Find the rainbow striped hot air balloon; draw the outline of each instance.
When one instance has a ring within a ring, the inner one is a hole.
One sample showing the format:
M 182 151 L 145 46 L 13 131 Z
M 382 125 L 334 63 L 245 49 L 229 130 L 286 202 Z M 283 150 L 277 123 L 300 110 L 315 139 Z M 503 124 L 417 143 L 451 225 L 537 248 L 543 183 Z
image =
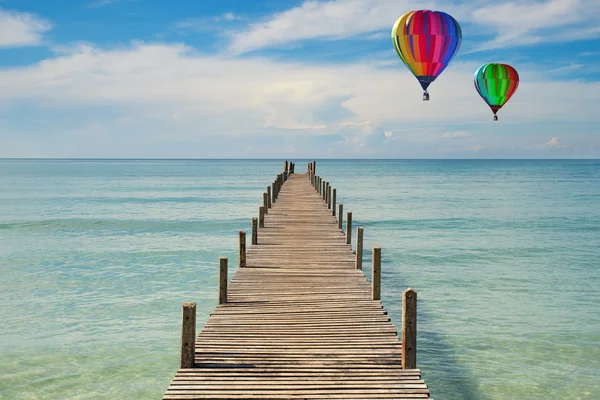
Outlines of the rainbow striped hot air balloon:
M 422 100 L 429 100 L 428 87 L 445 69 L 459 50 L 462 38 L 462 33 L 459 23 L 451 16 L 441 11 L 420 10 L 407 12 L 397 20 L 392 29 L 392 38 L 396 51 L 403 62 L 419 81 L 424 91 Z
M 516 70 L 511 66 L 507 64 L 495 63 L 489 63 L 481 66 L 474 74 L 474 82 L 476 90 L 491 109 L 494 114 L 494 121 L 498 121 L 497 113 L 508 101 L 516 91 L 519 84 L 519 76 Z

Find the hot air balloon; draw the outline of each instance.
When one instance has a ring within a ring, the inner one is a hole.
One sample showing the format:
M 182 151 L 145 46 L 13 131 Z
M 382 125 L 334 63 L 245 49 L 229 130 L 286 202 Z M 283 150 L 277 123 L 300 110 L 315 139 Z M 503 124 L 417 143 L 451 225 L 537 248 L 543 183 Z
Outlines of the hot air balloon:
M 505 105 L 515 92 L 519 84 L 519 76 L 516 70 L 511 66 L 507 64 L 495 63 L 489 63 L 481 66 L 474 74 L 474 82 L 476 90 L 491 109 L 494 114 L 494 121 L 498 120 L 496 113 Z
M 396 51 L 403 62 L 419 81 L 424 91 L 422 100 L 429 100 L 428 87 L 445 69 L 459 50 L 462 38 L 462 33 L 459 23 L 451 16 L 441 11 L 420 10 L 407 12 L 397 20 L 392 29 L 392 38 Z

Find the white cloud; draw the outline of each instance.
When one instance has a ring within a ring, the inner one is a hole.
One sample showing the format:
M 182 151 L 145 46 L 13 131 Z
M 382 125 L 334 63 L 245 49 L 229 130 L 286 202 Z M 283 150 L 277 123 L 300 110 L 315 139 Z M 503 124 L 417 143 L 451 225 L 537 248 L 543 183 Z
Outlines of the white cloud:
M 528 0 L 500 3 L 496 1 L 486 0 L 459 3 L 449 0 L 332 0 L 323 2 L 315 1 L 307 1 L 294 8 L 268 16 L 262 21 L 250 25 L 247 29 L 232 35 L 229 50 L 236 54 L 308 39 L 337 39 L 367 34 L 366 38 L 382 38 L 388 35 L 395 21 L 405 11 L 417 9 L 430 9 L 443 10 L 454 16 L 464 28 L 470 24 L 479 27 L 470 31 L 495 36 L 476 50 L 532 44 L 544 41 L 568 41 L 585 39 L 600 36 L 600 29 L 596 22 L 596 17 L 600 12 L 600 3 L 596 0 L 558 0 L 536 1 Z
M 408 10 L 417 8 L 429 8 L 434 5 L 434 1 L 384 0 L 334 0 L 325 2 L 313 1 L 306 1 L 299 6 L 270 16 L 265 21 L 249 25 L 248 30 L 233 34 L 230 50 L 237 54 L 275 45 L 280 45 L 299 40 L 315 38 L 325 38 L 329 39 L 344 38 L 363 33 L 370 33 L 383 29 L 390 29 L 399 15 L 399 10 Z
M 562 143 L 561 142 L 558 137 L 553 137 L 544 145 L 547 147 L 553 149 L 570 149 L 574 147 L 570 146 L 569 146 Z
M 100 1 L 95 1 L 88 4 L 88 8 L 98 8 L 110 5 L 115 3 L 119 0 L 98 0 Z
M 387 138 L 389 138 L 393 136 L 393 133 L 390 131 L 384 131 L 384 136 Z
M 29 13 L 11 11 L 0 9 L 0 49 L 5 48 L 31 46 L 40 45 L 44 33 L 52 28 L 51 24 L 47 21 L 39 17 Z
M 596 21 L 600 8 L 600 3 L 596 0 L 550 0 L 541 2 L 537 1 L 494 3 L 475 10 L 472 14 L 474 20 L 489 27 L 493 27 L 496 32 L 496 38 L 479 46 L 476 50 L 481 50 L 532 44 L 548 41 L 568 41 L 592 38 L 600 34 Z
M 457 131 L 455 132 L 451 132 L 442 134 L 440 137 L 441 138 L 451 138 L 449 139 L 459 138 L 470 137 L 471 135 L 465 131 Z
M 231 12 L 229 12 L 224 14 L 223 14 L 221 18 L 226 21 L 231 21 L 243 19 Z
M 467 127 L 485 123 L 486 129 L 511 129 L 519 124 L 547 121 L 597 122 L 596 104 L 600 103 L 600 82 L 547 81 L 529 71 L 520 71 L 527 81 L 500 112 L 500 124 L 493 125 L 491 112 L 472 87 L 472 72 L 479 63 L 458 63 L 431 86 L 431 102 L 422 102 L 420 86 L 411 74 L 366 64 L 334 65 L 312 65 L 305 63 L 283 63 L 260 58 L 237 59 L 202 55 L 183 45 L 135 43 L 126 48 L 105 50 L 86 45 L 61 50 L 56 56 L 31 66 L 0 69 L 0 116 L 14 104 L 27 105 L 31 119 L 48 119 L 48 115 L 65 114 L 64 123 L 88 127 L 100 122 L 107 132 L 128 136 L 137 129 L 147 136 L 173 141 L 214 135 L 300 137 L 330 135 L 343 146 L 356 150 L 363 146 L 367 150 L 387 140 L 397 143 L 439 143 L 441 134 L 454 124 L 462 127 L 441 136 L 445 138 L 466 137 Z M 111 111 L 111 118 L 99 119 L 88 115 Z M 56 120 L 51 120 L 48 132 L 59 129 Z M 318 149 L 324 152 L 333 144 L 328 142 Z

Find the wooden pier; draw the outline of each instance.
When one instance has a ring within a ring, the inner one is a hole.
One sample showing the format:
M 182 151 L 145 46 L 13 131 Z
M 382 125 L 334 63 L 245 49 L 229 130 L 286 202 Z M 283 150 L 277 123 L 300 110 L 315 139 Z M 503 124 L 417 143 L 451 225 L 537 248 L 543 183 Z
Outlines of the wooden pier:
M 246 244 L 246 232 L 239 232 L 240 248 L 239 267 L 231 282 L 227 282 L 228 259 L 220 258 L 219 304 L 209 318 L 203 330 L 196 336 L 195 303 L 183 303 L 181 366 L 162 399 L 429 399 L 429 391 L 416 366 L 416 292 L 408 288 L 403 295 L 402 343 L 380 300 L 381 248 L 373 247 L 372 286 L 362 271 L 362 228 L 356 229 L 356 255 L 352 250 L 351 212 L 343 215 L 343 204 L 336 204 L 336 189 L 315 174 L 315 163 L 309 163 L 306 174 L 293 174 L 294 164 L 286 161 L 283 171 L 263 195 L 258 219 L 254 218 L 251 243 Z

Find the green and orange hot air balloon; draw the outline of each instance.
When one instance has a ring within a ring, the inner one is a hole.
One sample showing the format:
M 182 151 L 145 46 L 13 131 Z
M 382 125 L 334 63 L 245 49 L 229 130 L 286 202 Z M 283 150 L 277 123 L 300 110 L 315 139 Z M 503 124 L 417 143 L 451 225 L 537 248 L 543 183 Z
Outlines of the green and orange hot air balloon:
M 511 66 L 507 64 L 497 63 L 489 63 L 481 66 L 474 74 L 474 84 L 477 91 L 482 98 L 488 105 L 494 114 L 494 121 L 498 120 L 497 112 L 505 105 L 515 92 L 519 84 L 519 76 L 516 70 Z
M 397 20 L 392 29 L 392 39 L 397 53 L 406 66 L 416 77 L 424 91 L 422 100 L 429 100 L 428 87 L 446 68 L 459 50 L 462 39 L 462 33 L 459 23 L 451 16 L 445 12 L 426 10 L 418 10 L 406 13 Z

